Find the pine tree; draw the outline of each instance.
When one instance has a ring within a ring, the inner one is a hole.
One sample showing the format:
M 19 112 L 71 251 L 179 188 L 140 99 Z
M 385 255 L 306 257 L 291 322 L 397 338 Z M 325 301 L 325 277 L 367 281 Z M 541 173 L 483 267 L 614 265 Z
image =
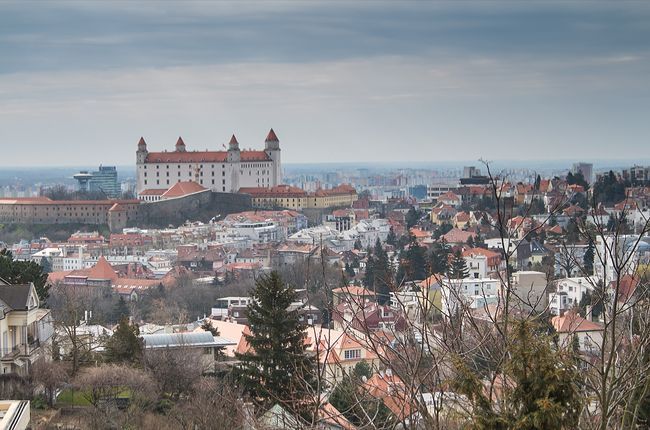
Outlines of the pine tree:
M 449 276 L 454 279 L 464 279 L 469 277 L 469 271 L 465 260 L 462 256 L 461 252 L 459 249 L 454 253 L 449 272 Z
M 484 387 L 477 374 L 458 358 L 455 363 L 457 378 L 453 381 L 454 390 L 467 396 L 471 406 L 471 424 L 466 428 L 474 430 L 511 429 L 544 430 L 561 430 L 577 428 L 582 399 L 575 382 L 578 378 L 573 353 L 566 354 L 552 349 L 550 339 L 533 328 L 531 323 L 526 320 L 515 323 L 513 342 L 508 346 L 509 357 L 503 369 L 503 378 L 509 381 L 512 388 L 504 389 L 498 408 L 485 394 Z
M 124 318 L 128 318 L 130 315 L 130 311 L 125 300 L 121 295 L 119 297 L 113 308 L 111 321 L 119 322 Z
M 349 262 L 346 262 L 345 265 L 345 273 L 348 277 L 353 278 L 354 278 L 356 274 L 354 270 L 350 265 Z
M 42 306 L 44 305 L 49 295 L 49 286 L 47 282 L 48 276 L 43 270 L 43 267 L 37 263 L 32 261 L 22 261 L 14 260 L 12 252 L 3 248 L 0 252 L 0 277 L 11 284 L 26 284 L 33 283 Z
M 115 363 L 125 363 L 134 364 L 141 361 L 143 350 L 143 344 L 142 340 L 139 336 L 139 328 L 135 325 L 129 324 L 128 318 L 122 318 L 119 323 L 113 334 L 108 340 L 106 344 L 106 355 L 107 361 Z
M 289 306 L 297 300 L 297 295 L 293 288 L 285 285 L 277 272 L 259 278 L 251 295 L 253 301 L 248 307 L 248 316 L 250 335 L 244 335 L 250 347 L 250 351 L 236 355 L 241 362 L 236 372 L 242 387 L 260 406 L 267 407 L 279 403 L 293 411 L 302 410 L 309 402 L 310 387 L 314 379 L 314 360 L 306 353 L 305 336 L 306 326 L 299 321 L 298 310 L 288 310 Z
M 390 227 L 390 228 L 386 241 L 389 244 L 393 246 L 396 246 L 397 244 L 397 238 L 394 232 L 393 227 Z

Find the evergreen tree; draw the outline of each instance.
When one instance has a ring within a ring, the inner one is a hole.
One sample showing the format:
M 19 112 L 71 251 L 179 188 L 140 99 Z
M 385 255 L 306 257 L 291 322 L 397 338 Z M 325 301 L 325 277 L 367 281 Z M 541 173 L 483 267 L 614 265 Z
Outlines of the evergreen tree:
M 207 318 L 202 322 L 201 329 L 212 334 L 213 337 L 217 337 L 220 336 L 220 332 L 219 332 L 218 328 L 212 325 Z M 216 350 L 216 354 L 219 358 L 224 356 L 224 347 L 217 347 Z
M 354 243 L 354 245 L 353 245 L 355 250 L 362 250 L 363 248 L 363 246 L 359 238 L 357 238 Z
M 397 281 L 399 284 L 403 281 L 424 280 L 427 276 L 427 264 L 426 260 L 425 249 L 419 245 L 415 237 L 411 235 L 411 240 L 408 250 L 404 251 L 400 254 L 400 266 L 398 270 Z
M 469 270 L 467 266 L 466 262 L 461 253 L 459 248 L 453 255 L 453 256 L 449 270 L 449 276 L 454 279 L 466 279 L 469 275 Z
M 449 268 L 449 259 L 450 251 L 447 244 L 444 240 L 438 243 L 434 243 L 429 255 L 430 265 L 430 272 L 433 273 L 444 274 L 448 272 Z
M 298 310 L 289 310 L 289 306 L 297 300 L 297 295 L 294 289 L 284 284 L 279 274 L 275 271 L 257 280 L 256 285 L 251 295 L 252 301 L 248 308 L 248 317 L 250 334 L 244 336 L 250 347 L 250 351 L 236 355 L 241 362 L 236 371 L 243 389 L 261 406 L 266 407 L 279 403 L 293 411 L 299 411 L 309 403 L 309 392 L 314 379 L 314 362 L 312 357 L 306 353 L 305 336 L 306 326 L 300 322 Z
M 122 318 L 119 323 L 113 334 L 108 340 L 106 344 L 106 355 L 107 361 L 115 363 L 123 363 L 134 364 L 139 363 L 142 357 L 143 349 L 143 344 L 142 340 L 139 336 L 139 328 L 135 325 L 129 324 L 128 318 Z
M 391 245 L 394 246 L 398 245 L 397 244 L 397 238 L 394 232 L 393 227 L 390 227 L 386 242 Z
M 45 257 L 41 259 L 40 263 L 42 270 L 43 273 L 48 274 L 52 272 L 52 263 L 50 258 L 49 257 Z
M 47 282 L 48 278 L 47 273 L 43 272 L 43 267 L 37 263 L 32 261 L 20 261 L 14 260 L 11 252 L 5 248 L 0 251 L 0 277 L 11 284 L 26 284 L 33 283 L 42 306 L 44 305 L 49 295 L 49 290 L 50 286 Z
M 111 321 L 116 321 L 118 322 L 125 318 L 128 318 L 130 315 L 130 311 L 125 300 L 121 295 L 118 299 L 113 307 L 112 316 Z
M 536 177 L 534 184 L 534 189 L 535 191 L 539 191 L 540 190 L 541 180 L 541 176 L 538 174 Z
M 348 277 L 353 278 L 356 274 L 354 270 L 350 265 L 349 262 L 346 262 L 345 265 L 345 273 Z
M 394 278 L 393 270 L 389 260 L 387 252 L 383 248 L 381 242 L 378 238 L 375 243 L 373 252 L 374 256 L 373 267 L 373 285 L 374 290 L 377 294 L 377 300 L 379 304 L 385 304 L 389 299 L 392 281 Z
M 508 347 L 510 354 L 503 370 L 503 378 L 509 380 L 512 388 L 503 391 L 500 407 L 495 407 L 487 396 L 478 375 L 459 359 L 456 359 L 457 377 L 453 384 L 455 389 L 466 396 L 471 404 L 472 423 L 466 428 L 474 430 L 513 429 L 540 430 L 565 430 L 577 428 L 582 399 L 575 381 L 579 378 L 573 353 L 566 354 L 552 349 L 550 339 L 531 327 L 531 322 L 521 321 L 514 326 L 514 340 Z
M 417 210 L 412 206 L 409 210 L 406 215 L 406 220 L 407 228 L 409 229 L 417 225 L 421 217 L 421 212 Z
M 362 381 L 354 373 L 351 375 L 345 375 L 341 381 L 334 388 L 329 397 L 329 403 L 339 411 L 354 425 L 358 428 L 394 428 L 398 424 L 395 417 L 381 399 L 378 399 L 365 392 L 362 386 Z

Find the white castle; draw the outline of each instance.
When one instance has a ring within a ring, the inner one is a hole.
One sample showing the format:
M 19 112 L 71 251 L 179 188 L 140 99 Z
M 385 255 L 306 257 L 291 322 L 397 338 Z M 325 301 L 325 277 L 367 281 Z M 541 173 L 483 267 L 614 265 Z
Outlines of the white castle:
M 264 150 L 240 150 L 238 142 L 234 134 L 230 140 L 227 151 L 187 151 L 185 144 L 180 136 L 175 146 L 175 151 L 149 152 L 143 138 L 138 142 L 137 159 L 137 195 L 146 190 L 166 190 L 180 182 L 194 182 L 214 191 L 235 193 L 241 188 L 271 188 L 282 183 L 281 154 L 279 141 L 272 128 L 266 137 Z

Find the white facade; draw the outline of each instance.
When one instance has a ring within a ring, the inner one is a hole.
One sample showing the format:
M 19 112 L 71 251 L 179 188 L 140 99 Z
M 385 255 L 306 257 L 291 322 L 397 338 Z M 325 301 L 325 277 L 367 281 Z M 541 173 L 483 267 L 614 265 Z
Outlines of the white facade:
M 561 279 L 556 281 L 556 292 L 549 293 L 549 311 L 554 315 L 559 315 L 564 311 L 578 305 L 587 291 L 593 292 L 595 286 L 598 282 L 598 279 L 594 277 L 575 277 Z
M 143 138 L 140 140 L 136 154 L 137 164 L 137 181 L 136 190 L 138 194 L 147 189 L 167 189 L 179 181 L 193 181 L 215 192 L 236 192 L 243 187 L 258 187 L 269 188 L 282 183 L 281 153 L 278 140 L 272 129 L 265 140 L 265 149 L 257 151 L 240 150 L 238 141 L 232 137 L 227 151 L 187 151 L 184 141 L 179 137 L 174 151 L 149 152 Z
M 275 223 L 268 221 L 264 221 L 262 222 L 248 222 L 234 223 L 229 229 L 235 236 L 246 237 L 257 243 L 265 243 L 278 241 L 281 236 L 281 232 Z
M 460 305 L 472 309 L 477 309 L 497 302 L 500 281 L 492 279 L 467 279 L 458 280 L 445 279 L 440 286 L 442 311 L 444 315 L 448 317 L 461 310 Z

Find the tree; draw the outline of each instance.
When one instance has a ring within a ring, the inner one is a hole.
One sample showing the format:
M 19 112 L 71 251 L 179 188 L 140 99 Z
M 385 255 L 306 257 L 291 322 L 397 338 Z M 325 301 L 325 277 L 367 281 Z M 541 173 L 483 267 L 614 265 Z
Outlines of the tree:
M 354 367 L 354 376 L 355 376 L 360 379 L 366 378 L 370 378 L 372 375 L 372 369 L 370 365 L 367 361 L 363 360 L 359 361 Z
M 307 354 L 305 345 L 306 327 L 299 319 L 298 309 L 289 310 L 289 306 L 297 300 L 297 295 L 294 289 L 285 285 L 278 273 L 274 271 L 258 280 L 251 294 L 252 301 L 248 308 L 248 317 L 250 333 L 244 336 L 250 347 L 250 351 L 235 354 L 241 362 L 236 371 L 242 387 L 258 404 L 266 407 L 278 403 L 295 411 L 304 406 L 312 384 L 315 378 L 313 357 Z
M 220 335 L 219 329 L 210 323 L 210 320 L 206 318 L 203 322 L 201 326 L 202 331 L 203 330 L 211 333 L 213 337 L 219 337 Z M 217 348 L 216 349 L 216 356 L 219 357 L 223 357 L 224 355 L 224 347 L 219 347 Z
M 363 246 L 359 238 L 357 238 L 354 243 L 354 245 L 353 245 L 355 250 L 362 250 L 363 248 Z
M 449 270 L 449 276 L 454 279 L 463 279 L 469 277 L 469 270 L 466 262 L 461 253 L 460 248 L 453 254 L 453 258 Z
M 519 321 L 514 324 L 513 342 L 510 347 L 511 355 L 504 367 L 504 374 L 499 377 L 504 382 L 502 392 L 502 407 L 496 408 L 487 396 L 476 373 L 472 372 L 461 360 L 457 360 L 458 376 L 454 383 L 454 388 L 467 397 L 472 405 L 471 412 L 472 423 L 468 428 L 477 430 L 502 429 L 559 430 L 577 428 L 581 408 L 582 398 L 577 386 L 578 375 L 572 357 L 553 350 L 548 336 L 544 336 L 527 321 Z
M 141 338 L 139 338 L 139 330 L 137 326 L 129 324 L 128 318 L 122 318 L 114 332 L 107 342 L 106 347 L 106 357 L 109 362 L 134 364 L 139 362 L 142 358 L 143 344 Z
M 435 243 L 433 245 L 429 255 L 430 272 L 433 273 L 443 274 L 448 272 L 449 268 L 449 260 L 450 250 L 446 242 L 443 239 L 441 242 Z
M 42 266 L 35 262 L 31 261 L 20 261 L 14 260 L 11 251 L 3 248 L 0 252 L 0 277 L 11 284 L 26 284 L 33 283 L 42 306 L 44 305 L 49 295 L 49 284 L 47 283 L 48 277 L 44 271 Z
M 49 407 L 53 407 L 57 390 L 63 386 L 68 380 L 68 376 L 64 364 L 58 361 L 48 361 L 44 359 L 40 359 L 35 363 L 31 369 L 31 375 L 34 382 L 42 387 L 44 391 L 46 402 Z
M 412 206 L 407 213 L 405 218 L 406 220 L 407 228 L 409 229 L 417 225 L 422 215 L 420 211 L 416 210 L 415 207 Z
M 354 270 L 350 265 L 348 262 L 346 262 L 344 271 L 347 276 L 353 279 L 356 274 Z
M 421 280 L 427 278 L 427 269 L 425 249 L 419 245 L 415 237 L 411 235 L 411 240 L 408 249 L 400 253 L 400 265 L 397 276 L 397 283 L 398 285 L 405 281 Z
M 88 403 L 92 406 L 87 417 L 88 421 L 87 428 L 100 429 L 129 428 L 142 428 L 140 421 L 144 411 L 152 405 L 157 396 L 156 388 L 150 376 L 141 370 L 125 366 L 111 365 L 105 365 L 87 370 L 75 382 L 75 386 Z
M 130 315 L 130 311 L 125 300 L 121 295 L 115 303 L 112 310 L 112 315 L 111 320 L 119 322 L 124 318 L 128 318 Z
M 358 428 L 379 429 L 394 429 L 397 423 L 391 412 L 381 400 L 371 396 L 363 389 L 361 379 L 354 375 L 345 375 L 341 381 L 333 389 L 328 399 L 331 405 L 344 415 L 350 422 Z
M 386 242 L 391 245 L 394 246 L 398 245 L 397 244 L 397 239 L 396 235 L 392 226 L 391 226 L 388 234 Z

